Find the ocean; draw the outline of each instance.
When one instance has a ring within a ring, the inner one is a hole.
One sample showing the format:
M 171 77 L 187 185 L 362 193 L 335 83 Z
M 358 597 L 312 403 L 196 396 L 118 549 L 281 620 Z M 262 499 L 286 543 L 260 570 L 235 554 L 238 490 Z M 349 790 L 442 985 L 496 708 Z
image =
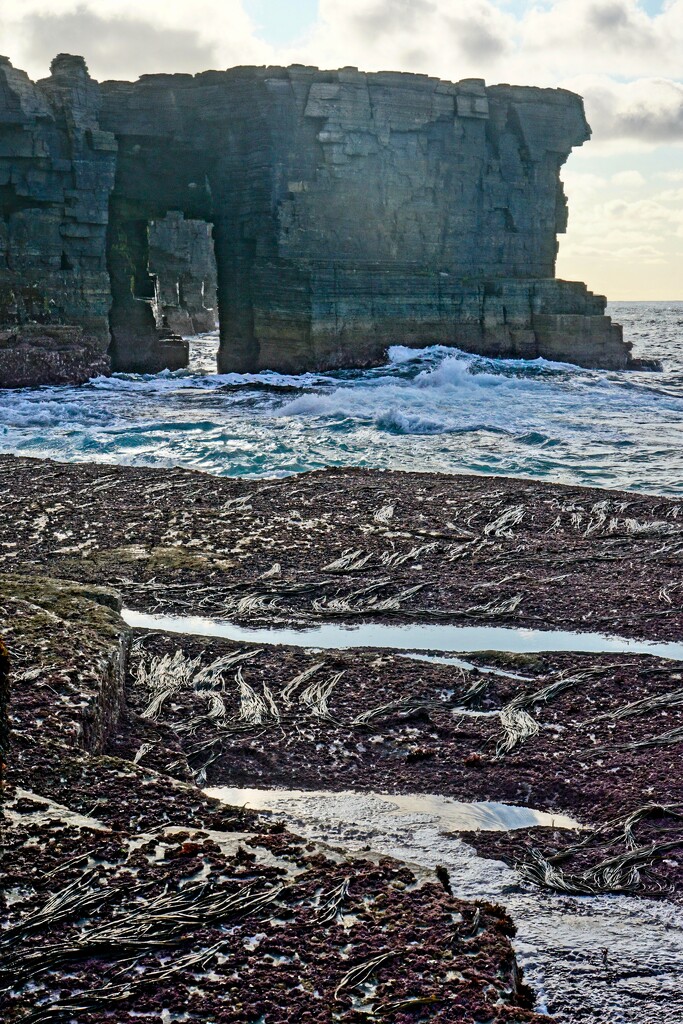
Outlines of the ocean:
M 0 451 L 61 460 L 153 466 L 182 466 L 211 473 L 239 477 L 283 476 L 334 465 L 449 473 L 505 474 L 553 481 L 683 496 L 683 302 L 611 303 L 608 311 L 634 343 L 634 354 L 662 360 L 663 372 L 592 371 L 550 361 L 493 360 L 438 346 L 417 350 L 392 347 L 385 365 L 374 369 L 288 376 L 272 372 L 216 375 L 216 334 L 192 338 L 190 369 L 152 375 L 118 375 L 97 378 L 82 387 L 47 387 L 0 392 Z

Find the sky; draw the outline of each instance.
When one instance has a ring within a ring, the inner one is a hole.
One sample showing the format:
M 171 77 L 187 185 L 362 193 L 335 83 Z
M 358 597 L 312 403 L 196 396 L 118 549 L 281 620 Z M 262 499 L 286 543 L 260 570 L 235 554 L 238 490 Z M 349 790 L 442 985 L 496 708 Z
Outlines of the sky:
M 35 78 L 44 77 L 56 52 L 82 53 L 95 79 L 134 78 L 143 73 L 203 70 L 245 64 L 312 64 L 322 67 L 356 66 L 367 71 L 387 69 L 427 73 L 452 81 L 468 77 L 485 78 L 490 85 L 501 82 L 573 89 L 583 95 L 594 138 L 571 155 L 562 175 L 570 202 L 569 231 L 561 238 L 558 277 L 586 281 L 591 289 L 614 299 L 683 300 L 683 0 L 192 0 L 0 0 L 0 51 Z

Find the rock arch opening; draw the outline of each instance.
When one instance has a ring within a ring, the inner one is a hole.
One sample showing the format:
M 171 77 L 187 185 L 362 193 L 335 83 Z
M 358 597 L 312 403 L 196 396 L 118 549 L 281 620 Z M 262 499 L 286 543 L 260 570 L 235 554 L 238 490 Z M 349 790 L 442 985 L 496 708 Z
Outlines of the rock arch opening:
M 605 298 L 591 294 L 583 284 L 555 279 L 556 235 L 566 227 L 566 207 L 558 172 L 571 150 L 590 138 L 580 97 L 563 90 L 486 85 L 476 78 L 451 84 L 430 76 L 292 67 L 239 68 L 193 75 L 147 75 L 134 82 L 93 82 L 82 57 L 61 54 L 53 61 L 51 77 L 35 84 L 0 57 L 0 183 L 0 253 L 0 333 L 12 327 L 3 364 L 1 379 L 80 380 L 107 369 L 152 371 L 186 365 L 187 347 L 178 334 L 217 306 L 220 325 L 219 370 L 296 372 L 377 364 L 390 344 L 445 344 L 496 357 L 549 358 L 616 370 L 630 366 L 630 347 L 605 313 Z M 29 322 L 51 326 L 54 352 L 30 338 Z M 210 231 L 216 269 L 206 267 Z
M 181 369 L 189 364 L 189 337 L 213 331 L 218 327 L 217 276 L 212 224 L 204 220 L 186 219 L 181 211 L 170 211 L 163 216 L 140 217 L 140 210 L 126 212 L 125 207 L 111 201 L 107 255 L 112 294 L 110 317 L 111 340 L 110 355 L 113 369 L 128 372 L 153 373 L 163 369 Z

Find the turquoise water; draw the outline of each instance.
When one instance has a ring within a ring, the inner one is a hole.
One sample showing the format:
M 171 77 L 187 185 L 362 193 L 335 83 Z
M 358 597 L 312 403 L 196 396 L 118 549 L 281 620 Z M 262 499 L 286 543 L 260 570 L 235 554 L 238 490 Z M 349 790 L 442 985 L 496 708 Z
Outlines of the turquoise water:
M 663 373 L 589 371 L 558 362 L 490 360 L 437 346 L 418 350 L 391 348 L 386 365 L 372 370 L 289 376 L 268 372 L 255 375 L 215 375 L 216 337 L 193 339 L 190 370 L 151 376 L 120 375 L 96 379 L 82 387 L 52 387 L 0 393 L 0 451 L 67 460 L 154 466 L 180 465 L 226 476 L 281 476 L 327 466 L 358 466 L 395 469 L 518 475 L 555 481 L 683 495 L 683 303 L 614 303 L 609 310 L 635 344 L 635 354 L 661 359 Z

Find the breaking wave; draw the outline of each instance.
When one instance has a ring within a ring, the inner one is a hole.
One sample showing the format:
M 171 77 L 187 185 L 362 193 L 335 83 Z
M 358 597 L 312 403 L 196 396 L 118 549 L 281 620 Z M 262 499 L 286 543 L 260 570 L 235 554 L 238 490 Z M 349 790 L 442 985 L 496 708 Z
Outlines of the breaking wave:
M 438 345 L 418 350 L 397 346 L 389 350 L 387 364 L 370 370 L 298 375 L 214 373 L 216 336 L 192 339 L 192 366 L 187 370 L 149 375 L 100 376 L 81 388 L 66 387 L 0 392 L 0 450 L 77 461 L 92 460 L 150 465 L 184 465 L 223 475 L 246 476 L 283 475 L 326 466 L 371 466 L 380 468 L 523 475 L 568 482 L 683 494 L 683 303 L 622 304 L 611 312 L 639 342 L 637 352 L 663 360 L 665 372 L 612 373 L 541 360 L 489 360 Z

